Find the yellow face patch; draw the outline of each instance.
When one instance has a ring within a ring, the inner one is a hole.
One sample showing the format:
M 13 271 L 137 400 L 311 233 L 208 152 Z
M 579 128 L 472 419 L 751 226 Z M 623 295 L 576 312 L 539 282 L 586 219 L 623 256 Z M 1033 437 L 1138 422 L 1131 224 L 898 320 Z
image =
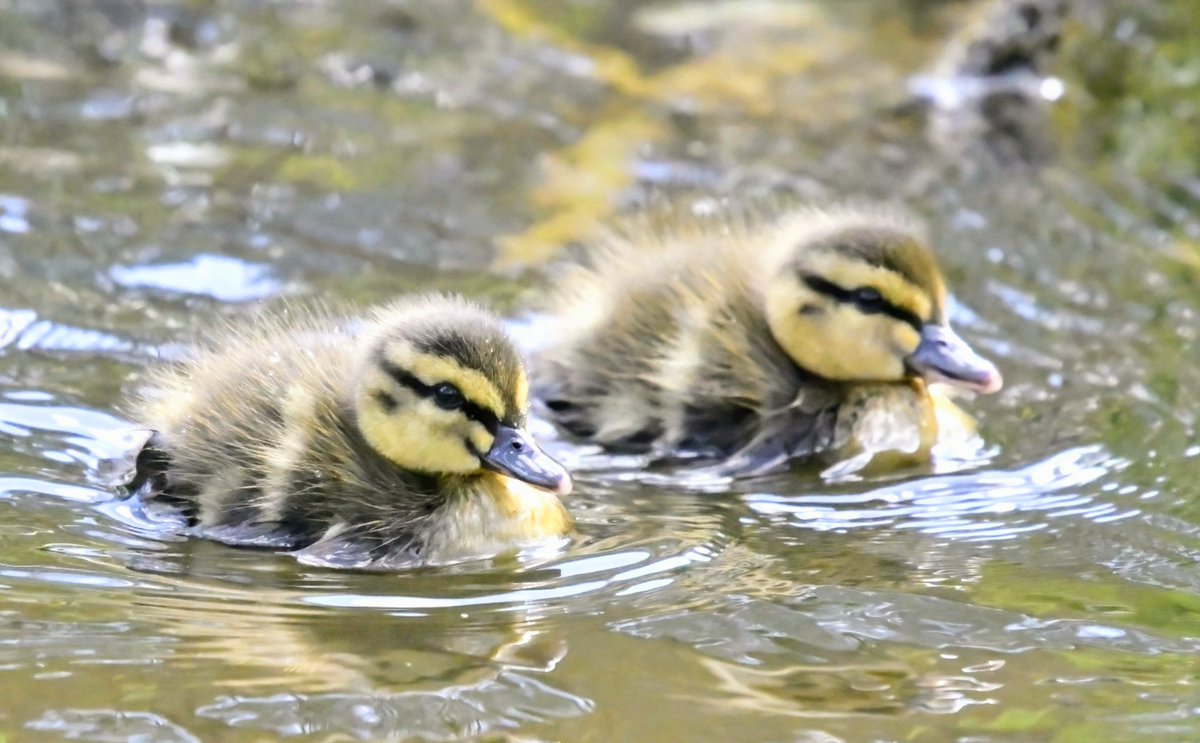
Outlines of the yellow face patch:
M 480 425 L 469 421 L 461 413 L 441 410 L 426 401 L 389 410 L 377 403 L 369 387 L 364 389 L 358 402 L 358 425 L 363 435 L 375 450 L 394 463 L 407 469 L 432 473 L 471 473 L 479 470 L 481 463 L 478 457 L 467 448 L 466 439 L 470 435 L 473 445 L 477 443 L 474 429 L 483 429 Z
M 914 352 L 917 348 L 921 340 L 920 333 L 914 328 L 907 324 L 896 323 L 893 327 L 892 333 L 893 345 L 897 352 L 907 356 Z
M 406 341 L 392 340 L 366 360 L 355 394 L 359 428 L 372 446 L 389 460 L 403 468 L 438 474 L 474 474 L 482 467 L 481 457 L 494 445 L 495 435 L 490 427 L 522 411 L 527 388 L 526 377 L 501 364 L 512 391 L 501 387 L 481 371 L 463 365 L 453 356 L 419 350 Z M 450 394 L 440 385 L 452 385 L 462 398 Z
M 503 418 L 506 407 L 496 386 L 482 373 L 474 369 L 465 368 L 448 358 L 418 352 L 410 346 L 399 344 L 389 344 L 385 349 L 385 356 L 388 361 L 412 374 L 423 384 L 434 385 L 446 382 L 454 385 L 470 401 L 490 411 L 499 419 Z
M 837 286 L 847 290 L 869 287 L 878 291 L 890 304 L 907 311 L 924 321 L 929 321 L 933 308 L 931 299 L 926 292 L 895 272 L 879 266 L 872 265 L 831 252 L 825 252 L 812 256 L 805 264 L 806 270 Z
M 468 436 L 476 451 L 483 453 L 488 452 L 491 448 L 495 438 L 481 423 L 472 421 L 469 431 Z
M 821 294 L 811 289 L 789 271 L 769 285 L 766 300 L 767 320 L 774 338 L 799 367 L 826 379 L 845 381 L 899 381 L 907 377 L 904 359 L 918 346 L 919 334 L 909 324 L 883 313 L 865 314 L 852 305 Z

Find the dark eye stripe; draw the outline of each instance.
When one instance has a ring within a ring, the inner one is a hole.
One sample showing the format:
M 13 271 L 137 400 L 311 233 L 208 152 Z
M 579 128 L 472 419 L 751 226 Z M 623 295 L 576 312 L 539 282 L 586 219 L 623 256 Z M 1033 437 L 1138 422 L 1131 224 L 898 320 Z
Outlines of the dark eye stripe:
M 378 390 L 372 393 L 375 398 L 385 410 L 389 413 L 393 412 L 397 408 L 398 403 L 394 396 L 387 392 L 382 390 Z
M 855 304 L 865 314 L 882 313 L 908 324 L 919 332 L 924 323 L 918 316 L 883 299 L 866 304 L 859 301 L 855 291 L 845 289 L 827 280 L 812 274 L 802 274 L 801 278 L 808 287 L 818 293 L 832 298 L 841 303 Z
M 438 385 L 427 385 L 420 381 L 417 377 L 386 359 L 380 359 L 381 368 L 394 380 L 400 385 L 409 389 L 424 398 L 432 398 Z M 464 401 L 460 410 L 467 417 L 484 425 L 490 432 L 494 433 L 499 423 L 498 417 L 488 409 L 464 397 Z

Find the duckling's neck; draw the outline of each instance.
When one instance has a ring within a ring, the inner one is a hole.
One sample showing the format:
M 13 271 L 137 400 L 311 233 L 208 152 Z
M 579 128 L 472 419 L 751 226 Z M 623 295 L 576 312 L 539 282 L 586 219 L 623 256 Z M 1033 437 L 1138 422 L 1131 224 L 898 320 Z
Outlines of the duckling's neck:
M 426 560 L 447 561 L 462 557 L 505 553 L 540 543 L 550 543 L 567 535 L 572 528 L 571 518 L 556 495 L 501 475 L 487 472 L 476 475 L 442 478 L 442 487 L 446 494 L 445 502 L 430 515 L 423 526 L 420 538 Z

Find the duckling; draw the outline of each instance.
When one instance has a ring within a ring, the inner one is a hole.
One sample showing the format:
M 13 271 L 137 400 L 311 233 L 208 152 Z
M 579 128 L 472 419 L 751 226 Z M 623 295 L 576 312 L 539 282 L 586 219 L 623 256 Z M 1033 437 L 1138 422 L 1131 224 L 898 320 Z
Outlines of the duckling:
M 916 219 L 894 208 L 842 206 L 828 209 L 809 208 L 778 214 L 759 224 L 749 215 L 729 220 L 678 219 L 659 226 L 636 225 L 614 232 L 590 253 L 591 265 L 572 268 L 546 303 L 548 340 L 533 356 L 535 392 L 552 420 L 571 434 L 619 451 L 725 459 L 730 473 L 757 473 L 788 460 L 829 451 L 848 443 L 868 403 L 903 387 L 922 412 L 933 410 L 924 383 L 937 381 L 977 393 L 993 393 L 1003 384 L 998 370 L 951 330 L 946 318 L 946 288 L 922 227 Z
M 290 310 L 245 329 L 220 332 L 187 362 L 157 370 L 136 404 L 138 418 L 153 432 L 139 456 L 128 488 L 182 506 L 199 534 L 228 544 L 295 550 L 309 563 L 363 566 L 434 564 L 499 553 L 568 534 L 572 522 L 557 496 L 570 492 L 571 480 L 566 470 L 539 447 L 526 429 L 528 383 L 523 360 L 499 323 L 481 308 L 460 298 L 418 295 L 375 309 L 363 322 L 342 318 L 327 310 Z

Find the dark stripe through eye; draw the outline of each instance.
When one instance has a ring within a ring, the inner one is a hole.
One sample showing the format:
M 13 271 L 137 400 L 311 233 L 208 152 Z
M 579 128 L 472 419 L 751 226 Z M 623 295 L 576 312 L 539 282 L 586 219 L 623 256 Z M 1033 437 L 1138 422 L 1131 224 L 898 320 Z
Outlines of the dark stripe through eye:
M 447 410 L 452 410 L 461 409 L 466 402 L 464 397 L 461 392 L 453 385 L 449 383 L 442 383 L 433 387 L 433 391 L 432 396 L 436 404 L 440 407 Z
M 400 385 L 409 389 L 421 397 L 432 398 L 442 409 L 458 409 L 469 418 L 482 424 L 493 434 L 500 423 L 498 417 L 491 411 L 465 398 L 459 390 L 449 383 L 441 383 L 433 385 L 426 385 L 415 376 L 386 359 L 380 359 L 381 368 Z M 457 399 L 451 399 L 456 393 Z M 453 402 L 453 406 L 446 405 Z
M 864 314 L 884 314 L 906 323 L 920 332 L 924 322 L 916 315 L 887 301 L 878 290 L 870 287 L 863 287 L 852 290 L 847 290 L 827 280 L 812 274 L 802 274 L 801 278 L 808 287 L 816 292 L 832 298 L 839 302 L 853 304 Z
M 376 400 L 388 413 L 394 412 L 398 405 L 398 403 L 394 396 L 387 392 L 382 390 L 378 390 L 373 393 Z

